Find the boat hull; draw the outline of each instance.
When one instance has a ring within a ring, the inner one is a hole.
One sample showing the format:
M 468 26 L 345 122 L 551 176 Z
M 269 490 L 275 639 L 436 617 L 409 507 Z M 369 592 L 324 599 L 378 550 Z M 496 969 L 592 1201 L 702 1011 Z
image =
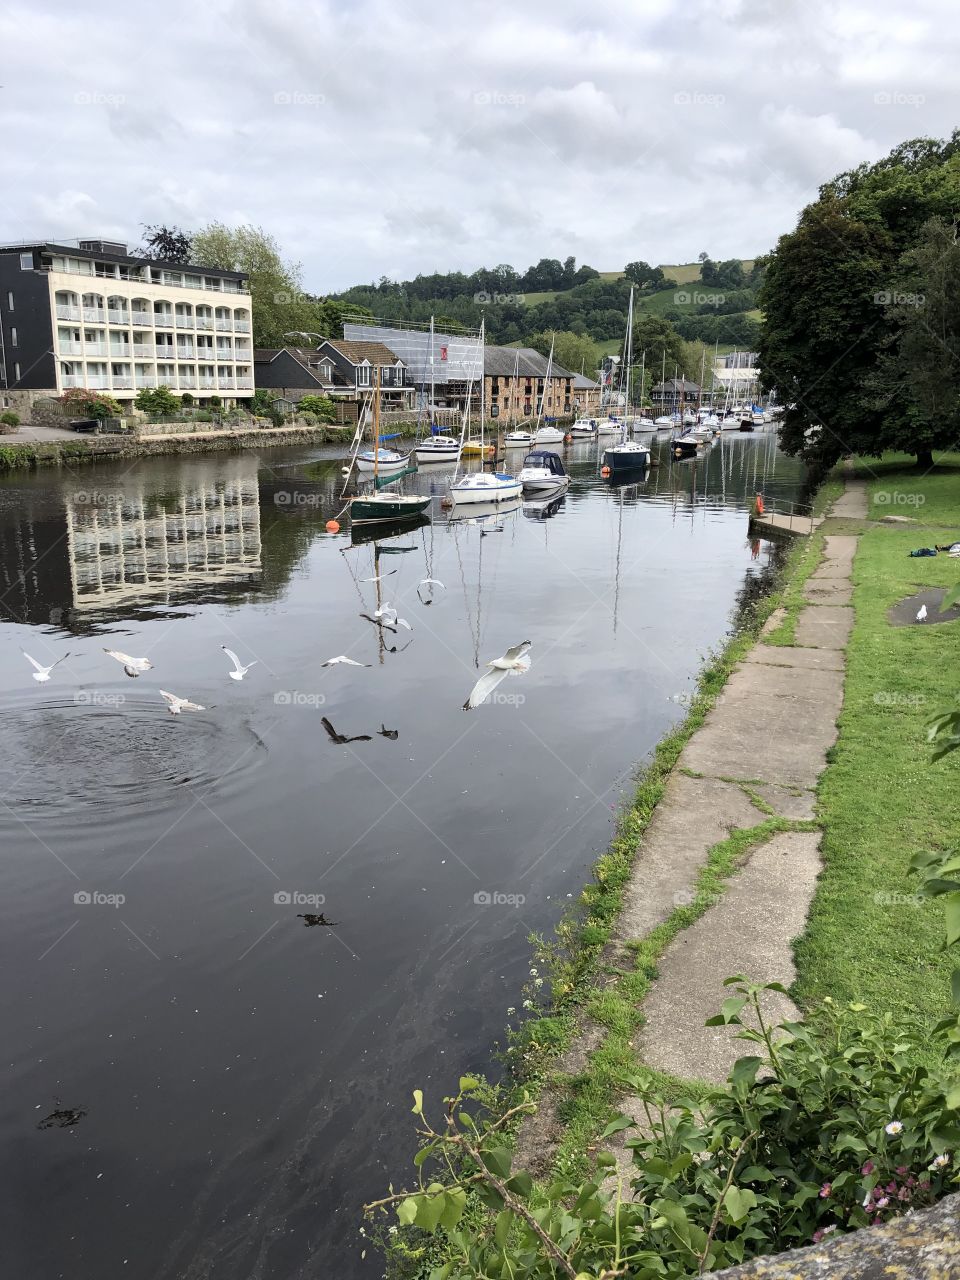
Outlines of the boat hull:
M 358 454 L 356 460 L 356 467 L 358 472 L 364 474 L 371 474 L 375 472 L 380 475 L 392 474 L 404 470 L 409 464 L 411 455 L 399 455 L 390 453 L 385 457 L 382 450 L 375 461 L 373 453 L 366 453 Z
M 497 503 L 519 498 L 523 489 L 519 480 L 512 476 L 490 475 L 484 471 L 466 476 L 451 486 L 449 495 L 454 504 Z
M 564 433 L 558 429 L 554 428 L 546 428 L 537 432 L 534 437 L 534 443 L 561 443 L 564 439 Z
M 603 452 L 601 475 L 605 478 L 613 479 L 627 474 L 645 471 L 650 464 L 651 456 L 649 449 L 637 449 L 609 448 Z
M 413 519 L 423 515 L 430 505 L 431 500 L 429 496 L 408 496 L 395 494 L 358 496 L 352 499 L 349 506 L 351 522 L 357 524 Z

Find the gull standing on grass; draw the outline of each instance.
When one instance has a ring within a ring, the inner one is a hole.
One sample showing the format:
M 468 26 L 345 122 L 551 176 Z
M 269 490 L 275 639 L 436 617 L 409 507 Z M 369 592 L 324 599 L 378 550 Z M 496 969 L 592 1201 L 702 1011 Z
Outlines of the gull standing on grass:
M 531 662 L 528 653 L 532 642 L 524 641 L 517 645 L 510 647 L 503 656 L 487 663 L 488 671 L 477 682 L 463 706 L 464 710 L 474 709 L 486 700 L 507 675 L 521 675 L 529 669 Z
M 42 683 L 50 680 L 52 670 L 60 663 L 66 660 L 70 656 L 69 652 L 53 663 L 45 667 L 38 662 L 21 648 L 21 651 L 30 663 L 35 669 L 31 677 L 36 681 Z
M 222 649 L 234 664 L 234 669 L 228 673 L 230 678 L 236 681 L 241 681 L 252 666 L 257 664 L 257 659 L 245 666 L 241 664 L 236 653 L 226 646 L 222 645 Z
M 197 704 L 188 699 L 179 697 L 166 691 L 158 690 L 167 704 L 169 712 L 173 715 L 178 715 L 184 710 L 195 711 L 200 712 L 206 709 L 203 705 Z
M 142 672 L 152 669 L 153 665 L 146 657 L 141 658 L 133 657 L 120 651 L 104 648 L 104 652 L 122 664 L 126 675 L 132 678 L 137 678 Z

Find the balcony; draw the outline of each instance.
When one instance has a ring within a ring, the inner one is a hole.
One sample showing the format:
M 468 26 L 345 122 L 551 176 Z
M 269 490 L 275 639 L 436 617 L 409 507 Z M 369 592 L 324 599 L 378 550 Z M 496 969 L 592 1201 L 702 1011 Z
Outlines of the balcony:
M 109 355 L 115 359 L 129 357 L 131 353 L 131 346 L 127 343 L 111 343 L 109 347 Z
M 138 375 L 135 380 L 136 388 L 154 388 L 158 385 L 157 378 L 152 375 Z
M 194 316 L 178 315 L 175 318 L 177 328 L 186 328 L 193 329 L 195 326 Z
M 108 346 L 104 343 L 87 341 L 84 345 L 83 352 L 87 357 L 96 356 L 105 356 L 109 354 Z
M 128 376 L 119 376 L 115 375 L 112 379 L 112 390 L 125 390 L 132 389 L 134 384 L 133 379 Z
M 59 355 L 82 355 L 83 351 L 83 347 L 81 343 L 77 341 L 59 339 L 57 345 L 57 351 Z
M 161 328 L 170 329 L 174 328 L 174 320 L 172 315 L 168 313 L 154 313 L 154 324 L 156 328 Z
M 216 349 L 216 359 L 217 363 L 234 362 L 235 358 L 232 347 L 219 345 Z
M 132 354 L 134 359 L 143 361 L 144 360 L 152 361 L 155 354 L 155 346 L 151 343 L 137 343 L 135 342 L 132 347 Z
M 82 310 L 82 317 L 84 321 L 93 322 L 104 325 L 106 317 L 105 311 L 94 308 L 83 307 Z
M 219 387 L 223 389 L 232 389 L 235 387 L 236 381 L 233 377 L 229 377 L 219 376 L 217 380 Z
M 230 318 L 217 317 L 215 320 L 215 327 L 217 331 L 230 331 L 232 328 L 232 322 Z
M 178 345 L 176 349 L 176 358 L 179 360 L 192 360 L 196 358 L 196 350 L 191 346 L 180 346 Z
M 206 390 L 212 390 L 216 389 L 217 383 L 214 377 L 200 377 L 198 381 L 199 388 Z
M 149 312 L 135 311 L 132 314 L 132 324 L 135 326 L 148 327 L 152 326 L 153 318 Z
M 251 325 L 249 321 L 239 319 L 234 321 L 234 329 L 238 332 L 245 333 L 249 333 L 251 329 Z
M 253 389 L 254 383 L 252 378 L 241 377 L 236 380 L 236 385 L 238 389 Z
M 196 389 L 197 385 L 197 381 L 195 377 L 180 376 L 178 380 L 179 389 L 182 390 L 186 389 L 189 390 Z
M 81 317 L 81 312 L 79 307 L 62 304 L 57 304 L 56 309 L 56 315 L 58 319 L 71 320 L 79 320 Z
M 124 310 L 112 309 L 108 309 L 107 316 L 109 323 L 115 325 L 123 325 L 125 326 L 129 324 L 129 314 Z
M 64 388 L 84 387 L 87 385 L 86 380 L 83 375 L 71 374 L 62 374 L 61 381 Z
M 202 316 L 198 315 L 195 319 L 197 329 L 206 330 L 212 330 L 214 327 L 214 321 L 212 317 Z

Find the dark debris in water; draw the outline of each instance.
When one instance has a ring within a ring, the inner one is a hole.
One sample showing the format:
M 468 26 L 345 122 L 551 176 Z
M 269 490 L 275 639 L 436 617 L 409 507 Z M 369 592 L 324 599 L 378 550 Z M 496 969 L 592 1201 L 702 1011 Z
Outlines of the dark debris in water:
M 60 1108 L 55 1110 L 38 1122 L 36 1127 L 41 1130 L 52 1128 L 68 1128 L 75 1125 L 88 1114 L 87 1109 L 82 1107 Z
M 323 926 L 332 927 L 340 923 L 326 920 L 324 913 L 298 913 L 298 917 L 304 920 L 305 927 Z

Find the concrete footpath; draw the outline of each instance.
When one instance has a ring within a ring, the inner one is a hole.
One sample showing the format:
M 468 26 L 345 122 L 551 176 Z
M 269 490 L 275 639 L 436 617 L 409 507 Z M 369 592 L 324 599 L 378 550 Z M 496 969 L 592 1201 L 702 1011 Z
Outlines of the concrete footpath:
M 815 819 L 815 788 L 835 738 L 843 697 L 844 651 L 853 623 L 851 570 L 858 538 L 827 535 L 822 560 L 804 588 L 806 604 L 799 615 L 792 647 L 766 643 L 780 619 L 775 613 L 761 637 L 734 671 L 703 724 L 688 741 L 643 837 L 608 960 L 624 969 L 632 966 L 629 944 L 646 936 L 680 905 L 694 901 L 697 877 L 711 848 L 737 831 L 756 827 L 772 816 L 802 820 Z M 795 976 L 791 942 L 802 933 L 820 869 L 819 831 L 780 831 L 752 848 L 722 894 L 668 945 L 658 966 L 658 977 L 644 1003 L 645 1022 L 634 1046 L 639 1062 L 671 1075 L 720 1083 L 748 1048 L 732 1028 L 704 1026 L 729 994 L 723 978 L 742 972 L 755 982 L 777 981 L 789 987 Z M 555 1099 L 548 1093 L 520 1139 L 521 1155 L 543 1171 L 556 1132 Z M 566 1075 L 581 1069 L 603 1032 L 589 1024 L 556 1069 Z M 866 517 L 865 485 L 852 480 L 829 514 L 836 516 Z M 787 996 L 767 992 L 765 1016 L 776 1021 L 799 1014 Z M 640 1099 L 625 1098 L 619 1107 L 640 1120 Z

